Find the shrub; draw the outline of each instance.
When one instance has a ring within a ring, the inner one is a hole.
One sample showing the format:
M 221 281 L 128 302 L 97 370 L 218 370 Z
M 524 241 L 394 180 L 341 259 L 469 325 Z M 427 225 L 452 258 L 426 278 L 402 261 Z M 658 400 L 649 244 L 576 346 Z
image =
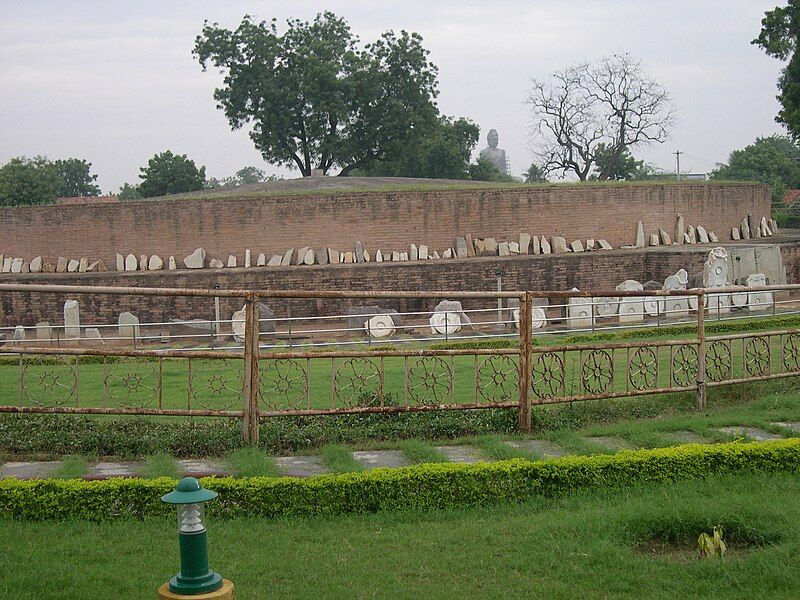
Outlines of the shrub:
M 412 509 L 453 509 L 506 502 L 521 502 L 533 495 L 560 496 L 592 488 L 664 483 L 724 474 L 800 472 L 800 438 L 770 442 L 680 446 L 665 449 L 622 452 L 616 455 L 572 456 L 552 460 L 532 462 L 522 459 L 469 465 L 446 463 L 427 464 L 399 469 L 378 469 L 366 472 L 300 478 L 206 478 L 202 484 L 220 493 L 219 498 L 207 506 L 214 517 L 270 517 L 343 514 Z M 171 514 L 172 508 L 160 502 L 160 496 L 173 488 L 176 482 L 168 477 L 153 480 L 113 479 L 101 481 L 69 480 L 0 480 L 0 517 L 22 520 L 85 519 L 92 521 Z

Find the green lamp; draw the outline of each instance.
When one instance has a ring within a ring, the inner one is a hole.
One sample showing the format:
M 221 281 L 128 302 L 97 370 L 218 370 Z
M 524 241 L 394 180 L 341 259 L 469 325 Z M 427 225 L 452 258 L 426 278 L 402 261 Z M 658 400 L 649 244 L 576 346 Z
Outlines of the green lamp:
M 223 583 L 221 575 L 211 570 L 208 564 L 207 537 L 204 519 L 204 502 L 214 499 L 218 494 L 201 486 L 199 481 L 193 477 L 185 477 L 178 482 L 175 490 L 162 496 L 162 502 L 177 505 L 179 542 L 180 548 L 180 572 L 169 581 L 168 590 L 174 594 L 187 595 L 197 595 L 215 591 L 222 587 Z

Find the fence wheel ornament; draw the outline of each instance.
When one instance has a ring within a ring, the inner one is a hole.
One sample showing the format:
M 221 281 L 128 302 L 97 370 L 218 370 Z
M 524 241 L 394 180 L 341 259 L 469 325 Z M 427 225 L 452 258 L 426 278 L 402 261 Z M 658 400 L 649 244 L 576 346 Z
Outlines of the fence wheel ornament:
M 783 353 L 782 360 L 784 368 L 787 372 L 792 372 L 800 370 L 800 334 L 791 333 L 785 336 L 783 344 Z
M 279 359 L 262 362 L 267 364 L 261 371 L 260 375 L 259 392 L 266 405 L 272 408 L 281 408 L 296 409 L 305 407 L 307 402 L 308 388 L 308 380 L 306 370 L 301 361 L 292 359 Z
M 518 393 L 518 366 L 509 356 L 501 355 L 495 355 L 484 358 L 479 364 L 477 376 L 478 395 L 486 402 L 499 402 L 516 397 Z
M 630 384 L 637 390 L 643 390 L 656 387 L 658 371 L 658 364 L 656 354 L 651 348 L 645 347 L 641 347 L 636 349 L 631 356 L 628 367 L 628 375 Z
M 533 361 L 532 372 L 532 391 L 537 398 L 555 398 L 563 393 L 565 378 L 564 373 L 565 371 L 563 357 L 556 353 L 547 352 L 543 353 L 539 353 Z
M 242 392 L 243 365 L 241 360 L 207 359 L 191 359 L 191 377 L 190 386 L 193 404 L 196 403 L 204 408 L 221 410 L 235 408 L 241 405 Z
M 770 368 L 770 350 L 768 341 L 763 337 L 754 337 L 745 339 L 744 356 L 744 363 L 746 372 L 752 376 L 761 376 L 769 374 Z
M 123 358 L 118 362 L 106 362 L 104 376 L 104 385 L 106 397 L 119 406 L 125 408 L 143 408 L 157 402 L 159 381 L 159 364 L 157 360 L 127 359 Z
M 71 403 L 77 398 L 77 375 L 73 357 L 69 356 L 57 355 L 46 356 L 42 355 L 22 355 L 22 379 L 21 383 L 24 399 L 35 405 L 53 407 Z
M 604 392 L 610 387 L 613 380 L 613 362 L 609 351 L 603 350 L 591 350 L 585 354 L 581 370 L 581 382 L 584 390 L 592 394 L 599 394 Z
M 689 387 L 695 384 L 698 371 L 698 363 L 697 350 L 695 346 L 687 345 L 681 345 L 673 352 L 672 361 L 672 378 L 673 384 L 682 387 Z
M 382 395 L 382 381 L 380 369 L 375 361 L 367 358 L 353 358 L 344 361 L 337 369 L 334 380 L 334 394 L 336 401 L 347 407 L 370 406 L 380 406 Z
M 730 378 L 732 365 L 731 360 L 731 354 L 729 346 L 724 341 L 714 341 L 708 347 L 706 353 L 706 373 L 711 381 L 718 382 Z
M 440 357 L 432 356 L 417 358 L 408 369 L 407 375 L 408 383 L 407 391 L 409 400 L 417 404 L 432 403 L 440 404 L 450 397 L 453 384 L 453 375 L 450 367 L 446 361 Z

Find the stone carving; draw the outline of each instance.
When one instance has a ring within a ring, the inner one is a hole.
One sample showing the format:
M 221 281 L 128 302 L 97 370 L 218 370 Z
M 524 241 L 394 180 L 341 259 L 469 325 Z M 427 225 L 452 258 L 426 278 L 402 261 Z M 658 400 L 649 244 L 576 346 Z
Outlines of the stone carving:
M 458 258 L 468 258 L 468 250 L 467 243 L 465 237 L 456 237 L 455 244 L 456 254 Z
M 649 237 L 649 245 L 652 246 L 659 246 L 660 244 L 659 235 L 657 234 L 650 234 Z
M 734 292 L 730 294 L 730 299 L 732 306 L 740 309 L 746 307 L 748 303 L 748 294 L 745 290 L 741 292 Z
M 706 230 L 702 225 L 698 225 L 696 229 L 697 237 L 698 239 L 698 243 L 709 243 L 709 238 L 708 234 Z
M 228 259 L 227 260 L 227 267 L 232 268 L 237 267 L 237 257 L 233 255 L 229 255 Z
M 241 343 L 245 341 L 245 309 L 243 308 L 234 312 L 231 317 L 231 324 L 234 341 Z
M 669 296 L 664 298 L 661 302 L 660 310 L 668 318 L 673 318 L 688 315 L 689 303 L 688 298 L 681 296 Z M 677 274 L 668 276 L 664 281 L 663 289 L 672 291 L 677 290 L 685 290 L 688 282 L 688 275 L 685 270 L 681 269 Z
M 593 323 L 593 316 L 592 299 L 585 297 L 570 297 L 567 303 L 567 319 L 569 328 L 591 328 Z M 571 291 L 579 291 L 578 288 L 573 287 Z
M 115 255 L 116 265 L 116 271 L 121 272 L 125 271 L 125 257 L 120 253 L 116 253 Z
M 261 267 L 266 266 L 267 262 L 266 256 L 265 253 L 260 253 L 257 258 L 256 263 L 256 267 Z M 326 264 L 327 262 L 327 253 L 328 252 L 324 251 L 326 259 Z
M 385 338 L 394 334 L 396 330 L 394 322 L 390 314 L 381 314 L 371 317 L 365 321 L 364 328 L 369 337 L 378 338 Z
M 683 213 L 679 213 L 676 218 L 675 234 L 674 239 L 678 244 L 682 244 L 684 240 L 684 234 L 686 233 L 685 226 L 685 221 Z
M 206 251 L 201 247 L 196 249 L 193 253 L 186 257 L 185 257 L 183 261 L 186 268 L 193 269 L 197 269 L 205 267 Z
M 402 319 L 396 310 L 383 308 L 376 305 L 360 306 L 352 307 L 347 309 L 347 328 L 351 331 L 362 331 L 367 332 L 367 322 L 372 318 L 376 316 L 386 316 L 390 318 L 395 328 L 402 326 Z
M 67 300 L 64 305 L 63 311 L 65 328 L 64 331 L 65 338 L 72 339 L 76 339 L 80 338 L 80 327 L 79 304 L 77 300 Z
M 547 237 L 542 236 L 541 239 L 541 250 L 542 254 L 550 254 L 551 252 L 551 247 L 549 243 L 546 238 Z
M 748 292 L 748 309 L 753 312 L 768 310 L 773 304 L 773 292 L 765 291 Z M 746 285 L 751 288 L 756 287 L 762 287 L 767 285 L 766 276 L 762 273 L 755 273 L 748 276 L 746 280 Z
M 220 269 L 224 268 L 224 264 L 221 259 L 218 259 L 214 258 L 209 261 L 209 268 L 216 269 Z
M 12 341 L 17 342 L 25 340 L 26 336 L 25 330 L 23 326 L 18 325 L 14 329 L 12 337 Z
M 80 261 L 77 259 L 69 259 L 67 267 L 67 272 L 71 273 L 78 272 L 80 265 Z M 22 259 L 14 259 L 14 263 L 12 263 L 12 272 L 21 272 Z M 19 260 L 19 266 L 15 271 L 15 266 L 17 263 Z
M 595 297 L 593 301 L 595 315 L 599 318 L 605 318 L 615 316 L 617 315 L 619 307 L 619 298 L 613 297 Z
M 31 260 L 30 267 L 30 273 L 36 273 L 40 272 L 42 267 L 43 262 L 41 256 L 38 256 Z
M 494 129 L 490 129 L 487 135 L 487 147 L 481 150 L 479 156 L 492 164 L 503 174 L 507 174 L 507 160 L 505 150 L 498 148 L 499 138 L 498 132 Z
M 565 253 L 568 251 L 566 241 L 564 237 L 558 236 L 552 236 L 552 249 L 554 253 Z
M 147 267 L 149 271 L 153 271 L 162 270 L 164 263 L 160 256 L 156 255 L 153 255 L 149 258 Z
M 670 245 L 672 244 L 672 240 L 668 233 L 663 229 L 659 229 L 659 233 L 660 241 L 662 245 Z
M 92 341 L 97 341 L 103 343 L 105 343 L 102 337 L 98 328 L 92 327 L 87 327 L 85 330 L 85 338 Z
M 138 266 L 140 270 L 145 271 L 147 270 L 148 259 L 147 255 L 142 254 L 139 258 Z
M 518 241 L 520 254 L 529 254 L 529 252 L 531 241 L 531 235 L 522 231 L 519 236 L 519 240 Z
M 643 297 L 621 297 L 620 301 L 618 314 L 620 323 L 626 323 L 643 321 L 644 309 Z M 615 287 L 616 291 L 643 291 L 643 286 L 640 282 L 633 280 L 627 280 Z
M 533 329 L 540 329 L 545 327 L 547 323 L 547 317 L 544 308 L 537 306 L 532 306 L 531 309 L 532 316 L 531 317 L 531 325 Z M 512 309 L 512 317 L 514 321 L 516 329 L 519 329 L 520 317 L 520 310 L 518 306 Z
M 127 312 L 121 312 L 118 318 L 118 337 L 124 339 L 136 339 L 140 338 L 140 320 L 133 313 L 125 311 Z
M 734 240 L 740 240 L 741 236 L 740 231 L 738 227 L 735 227 L 731 229 L 731 239 Z
M 724 247 L 716 247 L 710 251 L 707 261 L 704 265 L 703 276 L 703 286 L 707 288 L 718 287 L 725 287 L 728 283 L 728 254 Z
M 281 266 L 287 266 L 291 265 L 295 250 L 293 247 L 285 252 L 282 258 L 281 262 Z
M 430 326 L 432 334 L 452 335 L 460 331 L 462 326 L 459 314 L 454 312 L 444 311 L 446 312 L 435 312 L 430 318 Z
M 635 242 L 635 248 L 641 248 L 645 247 L 645 235 L 642 221 L 638 221 L 637 224 Z

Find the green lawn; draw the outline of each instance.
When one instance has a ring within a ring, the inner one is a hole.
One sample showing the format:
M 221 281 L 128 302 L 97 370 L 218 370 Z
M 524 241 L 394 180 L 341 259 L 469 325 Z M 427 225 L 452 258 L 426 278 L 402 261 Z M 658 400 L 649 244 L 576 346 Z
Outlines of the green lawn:
M 534 499 L 522 505 L 452 511 L 302 519 L 210 521 L 209 526 L 210 565 L 237 584 L 237 598 L 636 598 L 796 598 L 800 587 L 800 479 L 796 476 L 778 475 L 712 479 L 645 488 L 608 490 L 556 500 Z M 147 598 L 179 568 L 173 518 L 136 522 L 0 523 L 0 596 L 19 598 Z M 721 524 L 730 551 L 724 560 L 697 560 L 692 552 L 699 534 Z

